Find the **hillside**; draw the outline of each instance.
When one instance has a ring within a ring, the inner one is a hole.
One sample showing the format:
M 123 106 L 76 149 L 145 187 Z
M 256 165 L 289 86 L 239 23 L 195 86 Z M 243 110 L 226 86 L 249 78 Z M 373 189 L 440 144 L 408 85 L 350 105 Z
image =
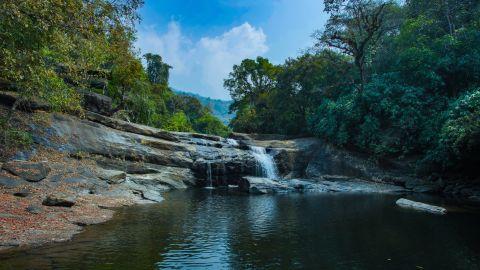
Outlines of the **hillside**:
M 213 115 L 214 115 L 220 119 L 224 124 L 228 125 L 230 121 L 230 120 L 234 118 L 235 114 L 230 114 L 229 111 L 229 107 L 232 102 L 233 101 L 227 100 L 213 99 L 211 98 L 202 96 L 194 93 L 177 90 L 174 90 L 174 92 L 180 95 L 189 96 L 191 96 L 196 98 L 200 101 L 203 106 L 209 107 L 212 111 Z

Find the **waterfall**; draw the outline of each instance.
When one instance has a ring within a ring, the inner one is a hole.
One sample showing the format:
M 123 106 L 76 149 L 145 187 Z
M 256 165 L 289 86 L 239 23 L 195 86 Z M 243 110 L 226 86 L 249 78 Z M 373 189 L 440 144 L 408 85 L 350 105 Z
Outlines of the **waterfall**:
M 273 180 L 279 179 L 278 172 L 275 162 L 272 156 L 271 156 L 266 153 L 266 149 L 264 147 L 254 146 L 250 146 L 250 148 L 255 159 L 257 163 L 257 173 L 259 176 L 266 177 L 270 179 L 275 179 Z
M 207 184 L 206 188 L 209 189 L 213 189 L 212 176 L 211 162 L 207 162 L 206 164 L 207 170 Z
M 229 145 L 235 146 L 239 146 L 238 142 L 234 139 L 228 138 L 226 140 Z

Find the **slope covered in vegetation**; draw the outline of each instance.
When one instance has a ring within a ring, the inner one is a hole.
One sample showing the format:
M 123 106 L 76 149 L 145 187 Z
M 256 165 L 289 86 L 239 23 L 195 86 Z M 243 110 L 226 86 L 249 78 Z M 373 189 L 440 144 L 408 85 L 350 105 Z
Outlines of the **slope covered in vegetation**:
M 234 114 L 230 112 L 229 108 L 233 101 L 227 100 L 215 99 L 203 96 L 189 92 L 175 90 L 174 92 L 180 95 L 190 96 L 194 97 L 199 100 L 202 105 L 211 109 L 212 114 L 220 119 L 224 124 L 228 125 L 230 121 L 234 116 Z
M 325 10 L 330 16 L 324 30 L 315 33 L 316 45 L 308 52 L 281 65 L 273 65 L 266 58 L 248 59 L 235 66 L 225 82 L 225 87 L 229 90 L 234 101 L 231 109 L 237 113 L 231 124 L 235 131 L 247 132 L 315 135 L 339 146 L 367 153 L 377 160 L 385 158 L 403 158 L 417 161 L 417 171 L 420 175 L 434 172 L 444 175 L 462 175 L 471 180 L 478 176 L 480 144 L 480 29 L 480 5 L 478 1 L 466 0 L 444 0 L 440 1 L 412 0 L 400 4 L 396 1 L 356 0 L 325 0 Z
M 135 122 L 174 131 L 192 131 L 225 136 L 229 133 L 229 129 L 195 98 L 175 95 L 168 84 L 170 66 L 163 62 L 161 56 L 153 54 L 144 55 L 147 64 L 145 69 L 133 45 L 135 38 L 135 26 L 139 19 L 137 10 L 143 4 L 143 0 L 123 0 L 119 1 L 103 0 L 92 1 L 78 0 L 46 0 L 42 1 L 30 0 L 21 1 L 8 0 L 0 2 L 0 90 L 15 91 L 20 97 L 12 107 L 12 111 L 25 100 L 36 98 L 48 103 L 54 110 L 78 114 L 82 113 L 82 92 L 95 92 L 112 97 L 114 108 L 111 112 L 116 117 Z M 28 134 L 21 133 L 10 121 L 10 115 L 5 115 L 0 122 L 4 134 L 2 138 L 4 144 L 27 141 Z

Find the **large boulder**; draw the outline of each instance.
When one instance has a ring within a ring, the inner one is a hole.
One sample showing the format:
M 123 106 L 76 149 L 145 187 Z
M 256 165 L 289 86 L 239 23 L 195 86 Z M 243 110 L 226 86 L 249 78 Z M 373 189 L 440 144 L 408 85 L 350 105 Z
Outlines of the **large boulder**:
M 76 198 L 73 196 L 69 194 L 63 193 L 55 193 L 57 194 L 52 194 L 48 196 L 43 200 L 42 204 L 46 206 L 71 207 L 76 204 Z
M 46 178 L 51 170 L 49 166 L 46 163 L 42 162 L 15 161 L 14 161 L 10 161 L 3 164 L 2 168 L 30 182 L 38 182 Z
M 85 90 L 81 90 L 80 92 L 83 96 L 83 105 L 86 110 L 97 113 L 101 114 L 108 115 L 111 113 L 112 109 L 112 100 L 110 97 L 92 92 Z
M 239 182 L 238 186 L 239 190 L 250 193 L 255 194 L 261 194 L 276 193 L 276 192 L 289 189 L 290 188 L 286 185 L 273 180 L 267 178 L 255 177 L 243 177 Z

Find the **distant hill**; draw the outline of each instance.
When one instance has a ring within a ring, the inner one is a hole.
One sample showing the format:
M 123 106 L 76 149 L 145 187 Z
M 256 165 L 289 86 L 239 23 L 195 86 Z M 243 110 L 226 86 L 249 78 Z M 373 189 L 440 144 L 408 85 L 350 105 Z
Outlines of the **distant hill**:
M 212 111 L 213 114 L 217 117 L 224 123 L 228 125 L 230 121 L 235 115 L 236 114 L 229 114 L 229 107 L 232 102 L 232 101 L 221 100 L 219 99 L 214 99 L 207 97 L 200 96 L 200 95 L 188 92 L 176 90 L 174 90 L 174 92 L 180 95 L 182 95 L 191 96 L 196 98 L 200 101 L 202 105 L 209 107 Z

